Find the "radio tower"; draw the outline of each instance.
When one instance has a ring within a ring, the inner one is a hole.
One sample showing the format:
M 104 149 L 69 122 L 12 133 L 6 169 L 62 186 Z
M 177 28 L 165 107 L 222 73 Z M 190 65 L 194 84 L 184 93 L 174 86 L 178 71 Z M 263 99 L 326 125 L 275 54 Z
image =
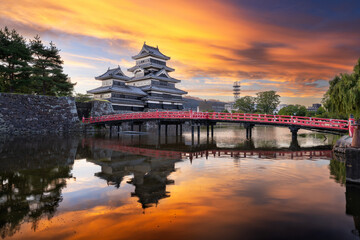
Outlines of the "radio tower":
M 239 100 L 240 94 L 240 81 L 236 81 L 235 83 L 234 81 L 233 88 L 234 100 L 235 102 L 238 98 Z

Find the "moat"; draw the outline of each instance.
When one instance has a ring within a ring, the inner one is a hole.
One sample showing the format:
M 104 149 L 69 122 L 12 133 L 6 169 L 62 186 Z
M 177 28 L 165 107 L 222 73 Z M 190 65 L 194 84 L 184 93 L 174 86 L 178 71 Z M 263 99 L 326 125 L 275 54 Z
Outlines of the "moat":
M 115 134 L 111 136 L 99 134 L 7 138 L 0 140 L 0 234 L 3 239 L 241 239 L 358 239 L 360 227 L 360 184 L 355 182 L 360 178 L 359 167 L 353 162 L 351 172 L 343 161 L 332 153 L 331 148 L 339 136 L 299 130 L 297 141 L 293 141 L 288 128 L 274 127 L 254 127 L 252 140 L 246 140 L 245 128 L 227 126 L 214 128 L 214 137 L 209 139 L 206 135 L 206 129 L 201 129 L 200 139 L 192 140 L 191 132 L 184 130 L 183 136 L 177 136 L 170 131 L 167 137 L 157 138 L 156 132 L 128 133 Z

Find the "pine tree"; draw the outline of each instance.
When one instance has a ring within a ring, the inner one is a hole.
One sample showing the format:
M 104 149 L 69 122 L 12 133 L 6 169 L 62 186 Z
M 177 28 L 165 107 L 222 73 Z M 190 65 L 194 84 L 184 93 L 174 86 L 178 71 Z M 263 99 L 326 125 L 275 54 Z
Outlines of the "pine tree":
M 32 74 L 32 79 L 35 86 L 36 91 L 38 94 L 58 96 L 64 96 L 69 95 L 72 93 L 74 85 L 67 79 L 69 79 L 67 75 L 63 73 L 63 68 L 62 66 L 63 62 L 59 54 L 59 51 L 56 47 L 51 41 L 49 47 L 44 46 L 39 36 L 37 36 L 32 40 L 30 41 L 30 45 L 33 57 L 32 64 L 33 69 Z
M 25 39 L 14 30 L 10 31 L 6 26 L 4 30 L 0 29 L 0 91 L 5 92 L 16 92 L 31 93 L 32 89 L 25 87 L 30 84 L 30 72 L 31 68 L 28 63 L 31 59 L 31 53 Z

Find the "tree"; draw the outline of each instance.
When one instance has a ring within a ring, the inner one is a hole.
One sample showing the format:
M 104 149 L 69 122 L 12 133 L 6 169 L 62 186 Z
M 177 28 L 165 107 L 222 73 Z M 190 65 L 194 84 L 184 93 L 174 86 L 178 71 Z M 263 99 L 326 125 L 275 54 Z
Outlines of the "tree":
M 77 93 L 75 96 L 75 101 L 78 102 L 88 102 L 92 100 L 93 98 L 90 96 L 92 95 L 86 94 Z
M 297 105 L 289 105 L 281 109 L 278 114 L 281 115 L 288 115 L 301 116 L 305 116 L 307 112 L 306 107 L 301 105 L 295 104 Z
M 325 112 L 326 114 L 326 112 L 325 108 L 321 106 L 321 108 L 320 106 L 316 112 L 316 115 L 319 116 L 323 115 Z
M 275 93 L 277 92 L 275 91 L 264 91 L 266 92 L 261 92 L 257 93 L 256 101 L 257 105 L 256 109 L 260 112 L 268 114 L 273 114 L 274 111 L 279 104 L 280 102 L 279 98 L 281 97 Z
M 71 95 L 74 85 L 76 85 L 67 80 L 69 79 L 67 75 L 63 73 L 62 61 L 58 50 L 55 45 L 51 42 L 49 47 L 44 46 L 39 36 L 37 36 L 32 40 L 30 42 L 30 46 L 32 53 L 33 58 L 32 61 L 33 66 L 32 77 L 33 82 L 35 86 L 36 92 L 45 95 L 62 96 Z
M 247 96 L 237 99 L 234 105 L 234 107 L 238 109 L 242 112 L 247 113 L 253 113 L 255 110 L 255 98 L 250 96 Z
M 25 39 L 14 30 L 10 31 L 6 26 L 4 30 L 0 29 L 0 91 L 5 92 L 22 92 L 29 93 L 29 89 L 25 87 L 29 83 L 30 67 L 28 63 L 31 59 L 31 53 L 29 49 Z
M 323 99 L 323 103 L 326 109 L 333 115 L 337 117 L 345 118 L 352 114 L 356 117 L 360 117 L 360 58 L 357 63 L 354 67 L 353 73 L 349 74 L 345 73 L 339 76 L 335 76 L 334 79 L 329 82 L 330 86 L 328 90 L 325 94 Z

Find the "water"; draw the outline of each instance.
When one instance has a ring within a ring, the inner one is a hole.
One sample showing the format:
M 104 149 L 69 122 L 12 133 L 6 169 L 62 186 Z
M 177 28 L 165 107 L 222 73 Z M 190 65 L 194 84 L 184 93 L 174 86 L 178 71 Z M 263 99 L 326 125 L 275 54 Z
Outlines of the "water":
M 287 128 L 259 127 L 254 128 L 253 141 L 244 140 L 246 130 L 233 127 L 215 129 L 214 139 L 208 139 L 203 128 L 199 142 L 196 136 L 193 146 L 190 132 L 185 132 L 182 138 L 171 136 L 158 140 L 155 134 L 107 136 L 53 136 L 22 139 L 10 139 L 0 142 L 0 233 L 2 238 L 11 239 L 297 239 L 358 239 L 360 208 L 360 186 L 346 183 L 346 165 L 341 161 L 333 160 L 331 149 L 335 136 L 299 130 L 298 142 L 291 142 L 290 132 Z

